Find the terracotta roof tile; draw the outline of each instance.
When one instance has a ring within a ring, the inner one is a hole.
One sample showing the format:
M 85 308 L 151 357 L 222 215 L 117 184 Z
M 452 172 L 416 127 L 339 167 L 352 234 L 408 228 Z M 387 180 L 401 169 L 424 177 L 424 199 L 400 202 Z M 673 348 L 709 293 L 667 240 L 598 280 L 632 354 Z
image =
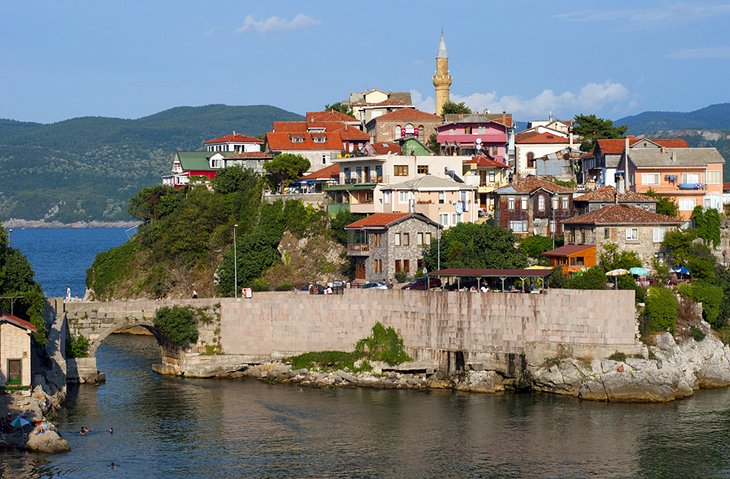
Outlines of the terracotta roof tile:
M 574 198 L 574 201 L 593 202 L 613 202 L 616 194 L 616 189 L 612 186 L 606 186 Z M 625 193 L 619 194 L 618 203 L 643 202 L 657 202 L 657 200 L 646 195 L 630 191 Z
M 13 315 L 5 314 L 0 314 L 0 321 L 6 321 L 22 328 L 36 332 L 37 332 L 37 328 L 31 323 L 27 321 L 17 317 Z
M 688 148 L 688 144 L 686 140 L 681 138 L 668 138 L 664 139 L 658 138 L 638 138 L 629 136 L 630 147 L 642 140 L 648 140 L 666 148 Z M 623 152 L 625 145 L 625 138 L 619 138 L 615 139 L 598 139 L 597 142 L 603 154 L 620 154 Z
M 473 156 L 471 160 L 467 160 L 463 163 L 468 164 L 473 164 L 479 167 L 506 168 L 509 168 L 509 166 L 503 163 L 496 161 L 485 156 Z
M 529 177 L 518 178 L 509 185 L 495 191 L 500 192 L 500 190 L 512 188 L 518 193 L 531 193 L 541 188 L 553 193 L 571 193 L 576 190 L 561 186 L 549 181 L 532 176 L 527 176 Z
M 550 133 L 527 132 L 523 132 L 515 136 L 515 143 L 520 144 L 568 144 L 570 139 Z
M 394 154 L 400 154 L 401 150 L 400 145 L 395 143 L 389 142 L 378 142 L 369 144 L 377 155 L 384 155 L 389 153 Z
M 231 143 L 263 143 L 263 140 L 253 137 L 234 132 L 233 133 L 225 136 L 205 141 L 204 144 Z
M 412 213 L 375 213 L 352 223 L 347 225 L 346 228 L 384 227 L 386 227 L 395 222 L 414 214 Z
M 299 179 L 303 180 L 324 179 L 335 179 L 339 178 L 339 171 L 340 173 L 339 162 L 334 164 L 326 167 L 311 173 Z
M 307 112 L 306 117 L 306 121 L 311 123 L 312 122 L 335 121 L 338 122 L 357 122 L 356 118 L 334 110 L 326 110 L 328 111 L 314 112 Z
M 343 147 L 339 133 L 326 135 L 326 142 L 314 142 L 312 135 L 305 133 L 273 132 L 266 133 L 266 139 L 269 150 L 274 151 L 297 150 L 336 150 L 341 151 Z M 303 138 L 302 142 L 295 142 L 291 140 L 296 137 Z
M 613 204 L 588 213 L 570 218 L 562 221 L 563 224 L 665 224 L 680 224 L 682 221 L 676 218 L 660 214 L 637 207 L 623 204 Z
M 441 117 L 412 108 L 401 108 L 378 117 L 372 120 L 378 121 L 385 120 L 414 120 L 418 119 L 431 120 L 436 120 L 441 121 Z
M 269 159 L 273 157 L 273 154 L 269 152 L 239 152 L 226 157 L 226 159 Z
M 547 251 L 543 253 L 544 256 L 553 257 L 560 257 L 565 256 L 587 250 L 596 247 L 592 244 L 569 244 Z

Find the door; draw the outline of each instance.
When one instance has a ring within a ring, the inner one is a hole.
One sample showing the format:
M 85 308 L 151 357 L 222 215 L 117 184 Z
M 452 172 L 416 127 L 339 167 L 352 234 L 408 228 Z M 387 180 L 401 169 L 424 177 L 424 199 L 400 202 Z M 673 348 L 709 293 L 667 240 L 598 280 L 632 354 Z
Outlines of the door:
M 7 385 L 20 385 L 22 382 L 22 367 L 21 369 L 22 361 L 19 359 L 8 359 L 8 376 Z
M 363 258 L 356 258 L 355 261 L 355 279 L 359 279 L 363 280 L 366 278 L 365 259 Z

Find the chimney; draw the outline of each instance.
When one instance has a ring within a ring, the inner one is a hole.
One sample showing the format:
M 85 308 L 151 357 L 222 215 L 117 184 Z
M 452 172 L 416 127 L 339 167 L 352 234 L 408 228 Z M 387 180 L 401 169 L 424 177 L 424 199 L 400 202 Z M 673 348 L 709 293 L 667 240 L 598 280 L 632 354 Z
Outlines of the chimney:
M 569 146 L 571 150 L 573 149 L 574 145 L 573 128 L 571 127 L 568 128 L 569 138 Z
M 619 201 L 618 200 L 619 195 L 618 190 L 615 190 L 614 193 L 614 204 L 618 205 Z
M 502 114 L 502 124 L 506 126 L 506 111 L 503 111 Z
M 625 143 L 624 154 L 625 158 L 624 165 L 624 182 L 623 180 L 624 186 L 624 192 L 628 192 L 629 188 L 629 184 L 628 180 L 629 174 L 629 163 L 628 165 L 629 157 L 629 138 L 628 135 L 625 139 Z
M 676 162 L 676 152 L 673 150 L 671 150 L 670 153 L 670 159 L 672 163 Z

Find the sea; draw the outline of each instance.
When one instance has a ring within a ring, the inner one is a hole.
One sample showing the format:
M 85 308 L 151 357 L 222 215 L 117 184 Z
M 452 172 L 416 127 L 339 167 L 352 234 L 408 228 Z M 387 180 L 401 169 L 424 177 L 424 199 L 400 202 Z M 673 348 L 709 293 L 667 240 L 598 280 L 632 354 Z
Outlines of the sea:
M 593 402 L 538 393 L 475 394 L 445 391 L 424 392 L 362 389 L 323 389 L 265 383 L 247 379 L 189 379 L 153 374 L 149 365 L 160 361 L 160 351 L 153 337 L 112 334 L 97 351 L 98 365 L 108 376 L 105 384 L 72 386 L 63 412 L 54 421 L 72 448 L 67 454 L 48 455 L 11 451 L 0 452 L 0 477 L 8 478 L 396 478 L 730 478 L 730 389 L 699 391 L 691 398 L 666 404 L 621 404 Z M 47 295 L 62 296 L 67 285 L 82 295 L 85 273 L 96 254 L 125 242 L 129 233 L 122 230 L 88 229 L 50 230 L 13 230 L 10 244 L 27 254 Z M 84 437 L 77 434 L 83 425 L 92 431 Z

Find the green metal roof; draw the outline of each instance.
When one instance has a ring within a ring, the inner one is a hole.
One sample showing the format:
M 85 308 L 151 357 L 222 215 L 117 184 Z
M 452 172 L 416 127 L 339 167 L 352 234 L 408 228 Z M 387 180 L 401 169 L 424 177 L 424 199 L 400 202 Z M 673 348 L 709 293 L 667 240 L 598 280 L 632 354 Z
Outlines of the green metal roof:
M 209 165 L 208 159 L 212 156 L 219 153 L 223 156 L 226 157 L 232 156 L 236 152 L 220 152 L 198 151 L 177 151 L 176 156 L 180 162 L 183 170 L 199 170 L 208 171 L 212 170 Z
M 337 185 L 325 188 L 325 191 L 341 191 L 362 190 L 372 190 L 376 188 L 376 184 L 353 184 L 351 185 Z

